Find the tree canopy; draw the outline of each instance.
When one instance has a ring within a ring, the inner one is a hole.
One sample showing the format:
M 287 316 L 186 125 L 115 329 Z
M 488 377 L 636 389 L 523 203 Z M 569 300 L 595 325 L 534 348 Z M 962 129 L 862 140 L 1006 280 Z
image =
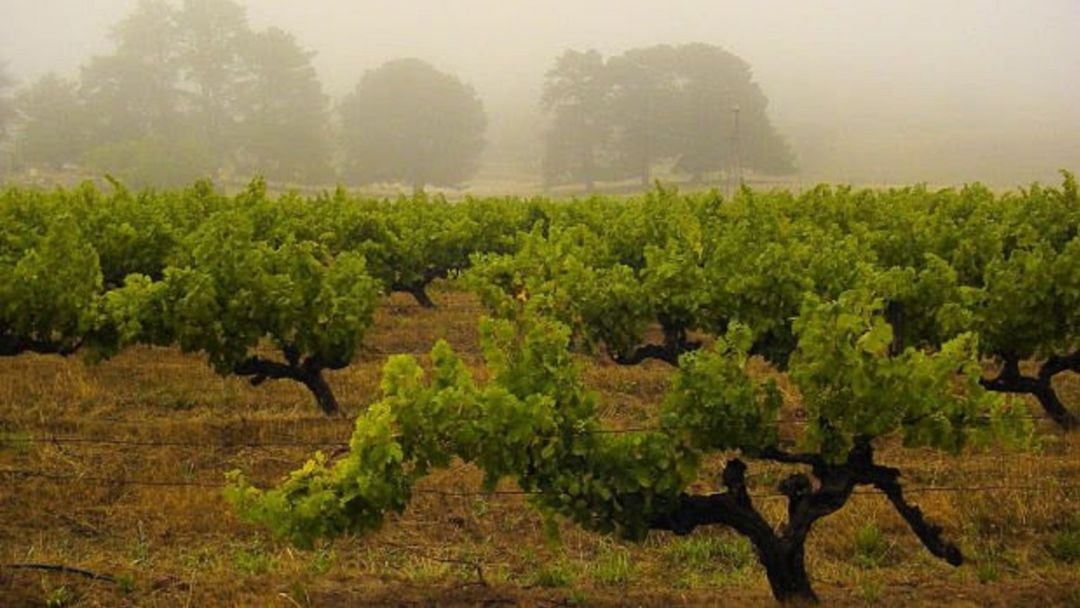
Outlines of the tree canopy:
M 92 58 L 82 69 L 77 85 L 46 76 L 22 94 L 25 101 L 18 137 L 23 163 L 50 167 L 74 161 L 140 186 L 178 186 L 211 174 L 258 173 L 274 180 L 324 183 L 332 178 L 328 103 L 311 63 L 312 54 L 302 48 L 292 36 L 275 27 L 258 33 L 249 26 L 243 5 L 233 0 L 187 0 L 177 5 L 161 0 L 143 0 L 111 30 L 112 51 Z M 58 137 L 66 129 L 71 133 L 69 150 L 58 150 Z
M 263 174 L 270 179 L 316 183 L 323 183 L 333 178 L 328 108 L 328 101 L 311 61 L 313 54 L 301 47 L 294 36 L 278 28 L 270 28 L 245 38 L 242 54 L 249 72 L 239 97 L 238 136 L 238 164 L 240 169 Z
M 487 121 L 482 103 L 472 87 L 418 59 L 402 59 L 389 62 L 365 74 L 354 91 L 343 102 L 341 107 L 342 129 L 341 136 L 345 156 L 344 177 L 354 183 L 401 182 L 416 186 L 457 186 L 475 174 L 485 141 L 483 137 Z
M 60 168 L 65 164 L 79 162 L 87 142 L 87 134 L 85 105 L 79 95 L 77 83 L 52 74 L 47 74 L 37 80 L 27 88 L 20 91 L 15 100 L 21 126 L 17 163 L 21 165 Z
M 631 50 L 606 60 L 597 52 L 566 51 L 548 73 L 542 101 L 551 121 L 547 137 L 544 177 L 548 185 L 581 180 L 590 191 L 597 179 L 623 179 L 636 176 L 647 185 L 655 165 L 666 162 L 675 170 L 700 180 L 707 173 L 722 171 L 731 174 L 747 169 L 768 174 L 788 173 L 794 170 L 792 154 L 767 117 L 767 99 L 753 78 L 749 64 L 735 55 L 713 45 L 697 43 L 678 46 L 662 45 Z
M 593 190 L 600 164 L 598 157 L 610 136 L 611 126 L 606 111 L 610 89 L 603 57 L 597 51 L 578 52 L 569 49 L 557 59 L 554 67 L 547 73 L 542 100 L 543 107 L 552 117 L 552 123 L 545 146 L 544 177 L 546 183 L 558 182 L 562 177 L 582 181 L 588 190 Z
M 14 103 L 10 95 L 10 91 L 14 85 L 13 81 L 6 71 L 6 67 L 0 63 L 0 139 L 3 139 L 9 126 L 15 117 L 15 110 Z

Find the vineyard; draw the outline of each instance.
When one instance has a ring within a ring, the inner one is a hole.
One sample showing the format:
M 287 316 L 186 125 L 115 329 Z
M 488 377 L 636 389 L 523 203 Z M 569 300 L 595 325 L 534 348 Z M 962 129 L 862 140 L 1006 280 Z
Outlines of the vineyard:
M 784 602 L 993 605 L 1080 603 L 1080 444 L 1080 202 L 1074 177 L 1065 173 L 1062 184 L 998 193 L 985 188 L 861 190 L 824 185 L 802 193 L 743 190 L 731 197 L 658 188 L 635 198 L 546 199 L 405 197 L 374 200 L 340 190 L 315 196 L 271 195 L 259 180 L 232 196 L 203 181 L 183 190 L 133 192 L 119 185 L 48 191 L 13 187 L 0 193 L 0 592 L 12 605 L 337 605 L 341 604 L 756 605 Z

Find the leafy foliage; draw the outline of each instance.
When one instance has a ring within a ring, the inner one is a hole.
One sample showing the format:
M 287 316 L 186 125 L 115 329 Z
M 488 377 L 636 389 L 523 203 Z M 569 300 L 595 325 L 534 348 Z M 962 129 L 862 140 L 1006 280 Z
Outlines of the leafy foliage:
M 311 56 L 289 35 L 275 27 L 258 33 L 250 28 L 243 5 L 233 0 L 187 0 L 175 4 L 161 0 L 142 0 L 111 31 L 112 50 L 94 57 L 83 66 L 77 84 L 47 75 L 19 94 L 19 161 L 23 166 L 55 167 L 73 163 L 116 176 L 138 187 L 179 187 L 202 177 L 256 168 L 270 179 L 293 182 L 324 183 L 332 178 L 328 105 L 311 63 Z
M 484 470 L 486 487 L 512 482 L 549 516 L 564 516 L 591 530 L 639 540 L 657 528 L 685 535 L 703 525 L 728 525 L 753 542 L 778 597 L 812 597 L 801 554 L 812 523 L 842 507 L 858 485 L 880 489 L 932 553 L 957 565 L 963 556 L 903 495 L 899 470 L 874 463 L 874 443 L 893 437 L 911 446 L 957 453 L 992 442 L 1024 447 L 1032 440 L 1032 422 L 1021 402 L 999 393 L 1032 394 L 1059 423 L 1069 418 L 1051 383 L 1056 374 L 1080 370 L 1077 352 L 1080 205 L 1075 180 L 1067 173 L 1063 185 L 997 196 L 979 187 L 931 192 L 922 187 L 871 192 L 823 186 L 799 195 L 742 191 L 732 200 L 660 189 L 634 201 L 600 198 L 571 202 L 467 199 L 455 204 L 420 193 L 390 201 L 352 197 L 342 190 L 307 199 L 293 193 L 272 198 L 261 180 L 228 197 L 203 180 L 182 191 L 133 193 L 116 183 L 108 194 L 88 184 L 69 191 L 3 190 L 0 199 L 0 355 L 73 352 L 83 346 L 97 359 L 135 343 L 165 345 L 205 354 L 216 371 L 262 381 L 281 378 L 304 383 L 328 413 L 338 407 L 323 372 L 350 364 L 368 328 L 381 293 L 461 275 L 497 317 L 481 325 L 486 374 L 478 381 L 446 343 L 434 347 L 430 374 L 413 357 L 393 357 L 385 364 L 380 400 L 358 418 L 349 453 L 335 460 L 318 455 L 275 489 L 256 490 L 237 475 L 230 496 L 244 515 L 305 546 L 324 536 L 369 532 L 407 505 L 416 481 L 457 457 Z M 598 399 L 581 382 L 573 349 L 604 350 L 620 364 L 656 357 L 678 367 L 650 430 L 611 432 L 600 421 Z M 744 459 L 805 465 L 776 488 L 789 500 L 789 522 L 779 530 L 763 522 L 747 493 Z M 724 468 L 722 493 L 694 494 L 706 458 L 716 452 L 737 455 Z M 786 372 L 799 409 L 783 404 L 773 377 Z M 746 371 L 755 355 L 776 367 L 764 376 Z M 1020 360 L 1041 357 L 1035 376 L 1021 374 Z M 1002 363 L 997 377 L 981 376 L 986 358 Z M 647 343 L 658 327 L 665 344 Z M 790 415 L 801 415 L 801 425 L 783 425 Z M 800 452 L 785 451 L 789 438 Z
M 102 277 L 96 252 L 82 237 L 72 217 L 62 215 L 51 220 L 42 234 L 31 234 L 22 245 L 26 249 L 5 251 L 0 257 L 0 354 L 9 355 L 27 351 L 67 353 L 74 351 L 95 328 L 102 287 Z
M 365 74 L 353 93 L 342 102 L 342 134 L 345 156 L 345 177 L 355 183 L 396 182 L 409 184 L 420 189 L 423 185 L 456 186 L 470 178 L 477 170 L 479 157 L 484 145 L 483 135 L 487 122 L 483 106 L 472 87 L 420 60 L 400 58 Z
M 549 186 L 579 180 L 592 192 L 596 180 L 638 177 L 647 187 L 653 167 L 664 162 L 700 180 L 705 173 L 748 168 L 772 175 L 792 172 L 794 157 L 767 117 L 765 95 L 752 79 L 748 63 L 716 46 L 698 43 L 675 46 L 665 45 L 634 49 L 607 59 L 596 51 L 564 51 L 547 74 L 542 103 L 552 118 L 545 143 L 544 178 Z

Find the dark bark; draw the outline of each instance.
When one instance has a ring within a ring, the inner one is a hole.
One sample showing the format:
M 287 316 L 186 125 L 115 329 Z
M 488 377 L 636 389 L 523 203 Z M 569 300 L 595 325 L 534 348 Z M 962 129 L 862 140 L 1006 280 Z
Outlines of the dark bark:
M 887 467 L 875 467 L 870 473 L 869 479 L 872 479 L 872 485 L 882 491 L 922 543 L 932 554 L 954 566 L 960 566 L 963 562 L 963 555 L 957 546 L 946 540 L 941 536 L 942 528 L 927 521 L 919 507 L 907 503 L 898 480 L 900 474 L 898 470 Z
M 340 410 L 336 397 L 325 377 L 320 371 L 307 375 L 301 381 L 314 396 L 318 405 L 326 415 L 332 415 L 337 414 Z
M 436 308 L 435 304 L 425 290 L 435 279 L 446 278 L 450 275 L 450 270 L 444 268 L 436 269 L 430 268 L 425 270 L 423 276 L 419 279 L 408 282 L 399 282 L 395 283 L 390 286 L 390 291 L 407 293 L 413 296 L 417 303 L 424 308 Z
M 426 283 L 420 282 L 406 284 L 396 284 L 391 287 L 391 291 L 409 293 L 421 307 L 430 309 L 436 306 L 426 291 Z
M 686 327 L 662 316 L 659 320 L 664 336 L 664 341 L 662 345 L 648 344 L 638 347 L 628 355 L 611 354 L 613 361 L 620 365 L 634 365 L 639 364 L 648 359 L 652 359 L 665 362 L 672 366 L 677 366 L 681 355 L 701 348 L 701 342 L 688 340 Z
M 621 355 L 617 353 L 612 353 L 611 357 L 614 362 L 618 364 L 627 366 L 640 364 L 646 360 L 651 359 L 661 361 L 667 363 L 672 366 L 678 366 L 678 361 L 679 353 L 673 351 L 664 345 L 648 344 L 636 348 L 633 352 L 628 355 Z
M 893 339 L 890 345 L 889 354 L 893 356 L 899 355 L 904 349 L 905 315 L 904 308 L 902 303 L 890 300 L 887 304 L 884 312 L 886 320 L 893 329 Z
M 55 354 L 65 357 L 72 355 L 80 348 L 81 343 L 66 344 L 50 341 L 46 341 L 20 336 L 15 336 L 7 334 L 0 334 L 0 356 L 5 357 L 17 356 L 24 353 Z
M 1076 351 L 1068 355 L 1051 357 L 1044 362 L 1036 377 L 1023 375 L 1019 368 L 1019 358 L 1014 356 L 1004 356 L 1001 370 L 997 377 L 989 379 L 980 379 L 982 386 L 989 391 L 1008 393 L 1029 394 L 1036 398 L 1048 416 L 1064 430 L 1074 430 L 1080 426 L 1080 421 L 1062 402 L 1051 384 L 1055 375 L 1067 371 L 1080 373 L 1080 351 Z
M 797 346 L 797 342 L 789 322 L 781 328 L 768 331 L 754 342 L 749 351 L 750 355 L 760 356 L 768 362 L 779 371 L 786 371 L 791 355 Z
M 920 509 L 906 502 L 901 489 L 898 470 L 874 464 L 872 446 L 868 438 L 859 438 L 845 461 L 840 464 L 829 464 L 821 455 L 788 453 L 775 448 L 764 450 L 759 457 L 777 462 L 809 466 L 818 481 L 816 490 L 807 474 L 793 474 L 780 483 L 779 490 L 788 500 L 787 522 L 775 531 L 753 506 L 745 481 L 746 464 L 736 458 L 728 462 L 722 476 L 725 492 L 711 495 L 682 495 L 676 507 L 669 513 L 650 522 L 653 529 L 668 530 L 680 535 L 690 534 L 697 526 L 722 525 L 732 528 L 751 542 L 765 570 L 775 599 L 782 603 L 792 602 L 817 603 L 805 565 L 805 542 L 815 522 L 841 509 L 858 485 L 872 485 L 882 491 L 931 553 L 953 565 L 962 564 L 963 558 L 958 548 L 941 537 L 941 528 L 926 521 Z
M 805 565 L 805 540 L 795 541 L 781 538 L 763 551 L 759 548 L 759 558 L 765 568 L 768 581 L 775 599 L 781 603 L 794 602 L 808 604 L 817 603 L 818 599 L 812 587 Z
M 817 598 L 812 589 L 805 565 L 805 536 L 783 534 L 778 535 L 754 507 L 745 484 L 746 465 L 739 459 L 728 461 L 722 477 L 727 492 L 710 495 L 682 495 L 678 506 L 673 512 L 652 522 L 653 529 L 669 530 L 679 535 L 690 534 L 697 526 L 712 525 L 726 525 L 747 538 L 754 547 L 759 560 L 764 567 L 775 599 L 783 603 L 795 601 L 815 604 Z
M 338 402 L 331 388 L 321 371 L 329 367 L 337 368 L 342 366 L 328 366 L 314 357 L 309 357 L 301 362 L 295 349 L 285 348 L 286 363 L 264 359 L 257 356 L 251 357 L 234 366 L 234 374 L 251 377 L 250 382 L 253 386 L 257 386 L 269 379 L 289 379 L 303 384 L 312 394 L 321 410 L 328 415 L 333 415 L 339 412 Z

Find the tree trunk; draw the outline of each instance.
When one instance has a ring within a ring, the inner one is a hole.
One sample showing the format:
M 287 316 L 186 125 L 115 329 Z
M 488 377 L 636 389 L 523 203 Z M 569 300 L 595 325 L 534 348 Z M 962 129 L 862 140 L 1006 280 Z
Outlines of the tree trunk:
M 1037 377 L 1025 376 L 1019 371 L 1019 357 L 1005 356 L 1001 371 L 997 377 L 990 379 L 983 378 L 979 381 L 985 389 L 994 392 L 1029 394 L 1036 398 L 1048 416 L 1063 429 L 1068 431 L 1077 429 L 1080 425 L 1080 421 L 1061 401 L 1052 385 L 1053 376 L 1066 371 L 1077 371 L 1080 367 L 1080 350 L 1067 356 L 1050 358 L 1041 367 Z
M 815 522 L 843 508 L 857 485 L 871 485 L 882 491 L 922 543 L 932 554 L 957 567 L 965 561 L 960 549 L 942 536 L 942 528 L 927 521 L 919 507 L 910 503 L 904 498 L 898 469 L 875 464 L 873 446 L 870 437 L 856 437 L 854 445 L 843 464 L 830 464 L 819 454 L 788 453 L 776 448 L 764 449 L 759 456 L 777 463 L 810 466 L 818 481 L 817 488 L 804 473 L 793 474 L 780 482 L 778 489 L 788 500 L 788 519 L 778 532 L 753 505 L 746 483 L 746 465 L 739 459 L 729 460 L 720 478 L 726 492 L 703 495 L 682 494 L 675 508 L 650 522 L 650 528 L 657 530 L 669 530 L 678 535 L 690 535 L 698 526 L 721 525 L 729 527 L 748 539 L 755 548 L 759 561 L 764 566 L 774 599 L 783 604 L 816 604 L 818 599 L 811 586 L 805 563 L 805 542 Z
M 317 370 L 305 374 L 301 381 L 309 390 L 314 396 L 321 410 L 327 415 L 335 415 L 340 411 L 336 397 L 321 371 Z
M 805 541 L 814 521 L 840 508 L 850 494 L 850 484 L 846 484 L 840 496 L 832 496 L 832 489 L 821 489 L 828 494 L 829 506 L 805 508 L 795 507 L 792 515 L 801 521 L 785 526 L 785 534 L 779 535 L 754 507 L 745 482 L 746 465 L 738 459 L 729 460 L 722 474 L 722 482 L 728 492 L 706 495 L 682 495 L 678 508 L 668 515 L 651 522 L 651 528 L 670 530 L 679 535 L 689 534 L 697 527 L 707 525 L 722 525 L 730 527 L 749 540 L 754 547 L 760 563 L 764 566 L 774 598 L 780 603 L 813 604 L 818 603 L 805 566 L 804 551 Z M 791 504 L 808 505 L 821 495 L 801 493 L 811 491 L 809 480 L 804 483 L 794 484 L 796 492 L 788 492 Z M 799 480 L 805 480 L 804 476 L 798 475 Z
M 325 366 L 316 360 L 310 357 L 301 364 L 298 359 L 298 354 L 292 349 L 286 349 L 285 353 L 290 362 L 284 363 L 254 357 L 250 357 L 234 366 L 233 373 L 240 376 L 250 377 L 250 383 L 255 387 L 270 379 L 288 379 L 302 383 L 314 396 L 321 410 L 328 415 L 338 414 L 339 409 L 336 397 L 322 373 Z
M 664 336 L 664 347 L 670 354 L 673 364 L 677 365 L 679 356 L 683 353 L 699 349 L 701 343 L 688 340 L 686 327 L 682 324 L 674 321 L 665 315 L 660 315 L 657 320 L 661 326 L 662 332 Z
M 422 308 L 432 309 L 436 307 L 436 305 L 427 293 L 426 288 L 423 284 L 411 286 L 408 291 Z
M 1032 394 L 1033 394 L 1049 417 L 1060 427 L 1064 430 L 1069 431 L 1077 429 L 1080 423 L 1076 415 L 1069 411 L 1060 399 L 1048 380 L 1040 381 Z
M 426 288 L 429 281 L 425 280 L 406 284 L 400 283 L 396 283 L 390 286 L 390 291 L 406 293 L 410 294 L 419 305 L 429 309 L 436 308 L 436 305 L 427 293 Z
M 51 354 L 56 354 L 66 358 L 74 353 L 81 347 L 81 340 L 70 344 L 64 344 L 59 342 L 43 341 L 25 337 L 12 335 L 5 333 L 0 333 L 0 357 L 11 357 L 18 356 L 24 353 Z
M 593 156 L 593 152 L 590 145 L 585 149 L 582 161 L 582 175 L 585 188 L 588 194 L 593 194 L 595 190 L 594 160 Z
M 1058 374 L 1066 371 L 1070 371 L 1080 374 L 1080 349 L 1064 356 L 1053 356 L 1046 360 L 1040 368 L 1038 375 L 1040 389 L 1035 395 L 1044 409 L 1057 424 L 1066 430 L 1074 430 L 1080 427 L 1080 419 L 1074 414 L 1062 403 L 1052 385 L 1053 378 Z
M 673 321 L 665 315 L 661 315 L 658 319 L 664 336 L 663 344 L 646 344 L 638 347 L 632 352 L 627 355 L 612 353 L 612 360 L 619 365 L 635 365 L 641 363 L 647 359 L 653 359 L 665 362 L 672 366 L 678 366 L 680 356 L 685 353 L 697 350 L 701 347 L 701 342 L 689 340 L 684 326 Z
M 805 565 L 804 540 L 781 539 L 770 543 L 766 549 L 758 548 L 758 558 L 764 567 L 774 598 L 781 603 L 816 604 L 818 599 L 811 586 Z

